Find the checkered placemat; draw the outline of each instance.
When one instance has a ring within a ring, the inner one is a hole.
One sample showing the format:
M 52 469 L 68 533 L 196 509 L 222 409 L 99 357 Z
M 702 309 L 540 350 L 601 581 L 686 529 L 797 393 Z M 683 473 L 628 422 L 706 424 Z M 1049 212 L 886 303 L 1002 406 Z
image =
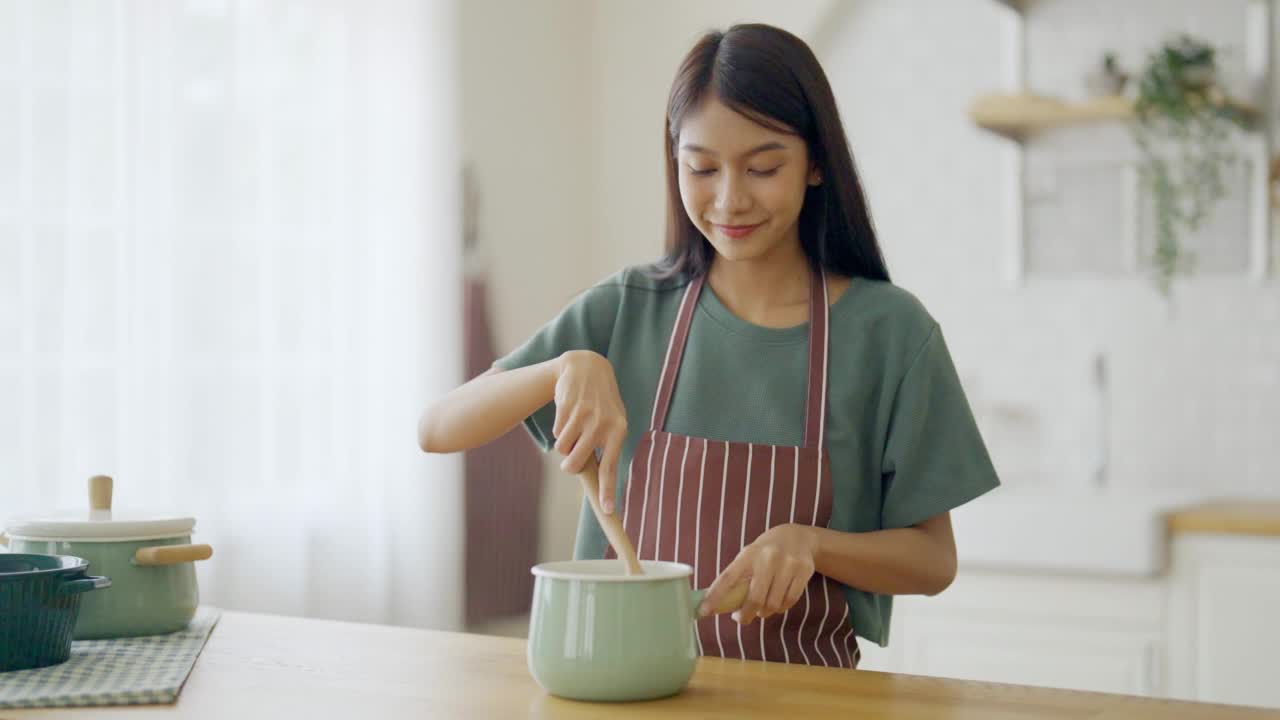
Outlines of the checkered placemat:
M 187 628 L 171 634 L 118 639 L 74 641 L 69 661 L 49 667 L 0 673 L 0 709 L 50 707 L 155 704 L 174 702 L 220 615 L 216 608 L 200 607 Z

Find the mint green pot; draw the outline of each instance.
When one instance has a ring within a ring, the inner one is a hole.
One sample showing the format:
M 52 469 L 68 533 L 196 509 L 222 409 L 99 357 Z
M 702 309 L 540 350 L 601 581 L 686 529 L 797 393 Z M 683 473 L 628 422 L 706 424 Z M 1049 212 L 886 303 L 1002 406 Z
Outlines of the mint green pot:
M 11 552 L 77 556 L 86 560 L 94 574 L 111 578 L 111 586 L 84 596 L 73 634 L 75 640 L 126 637 L 170 633 L 184 628 L 192 618 L 198 605 L 198 590 L 193 561 L 151 565 L 138 564 L 134 555 L 141 549 L 174 546 L 175 550 L 190 547 L 190 536 L 128 541 L 47 540 L 18 537 L 9 538 Z
M 74 631 L 75 640 L 126 637 L 171 633 L 185 628 L 194 615 L 198 604 L 197 580 L 193 563 L 212 557 L 210 545 L 191 545 L 190 537 L 195 525 L 194 518 L 112 511 L 114 481 L 110 476 L 96 475 L 88 479 L 88 511 L 57 512 L 11 520 L 0 535 L 0 542 L 7 540 L 11 552 L 77 556 L 87 561 L 94 573 L 110 578 L 111 587 L 84 597 Z
M 530 672 L 541 687 L 555 696 L 588 701 L 631 701 L 661 698 L 681 692 L 693 675 L 698 655 L 695 631 L 696 611 L 704 591 L 691 589 L 691 568 L 685 564 L 642 561 L 644 576 L 627 576 L 618 559 L 545 563 L 532 568 L 535 579 L 527 653 Z

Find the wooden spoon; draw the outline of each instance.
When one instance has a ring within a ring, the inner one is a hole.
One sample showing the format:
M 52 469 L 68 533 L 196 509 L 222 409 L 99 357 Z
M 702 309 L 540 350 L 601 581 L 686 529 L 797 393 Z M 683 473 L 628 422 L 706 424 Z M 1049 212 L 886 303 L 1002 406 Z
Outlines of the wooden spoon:
M 597 460 L 591 456 L 579 476 L 585 494 L 601 527 L 618 557 L 625 562 L 628 575 L 643 575 L 634 547 L 626 532 L 618 515 L 605 513 L 600 505 L 599 496 L 599 470 Z M 742 607 L 748 594 L 749 580 L 743 580 L 731 589 L 710 612 L 712 615 L 735 611 Z
M 619 515 L 604 512 L 599 499 L 599 466 L 593 455 L 588 460 L 579 476 L 584 492 L 598 521 L 617 556 L 625 562 L 627 575 L 642 575 L 643 573 L 633 545 L 626 533 Z

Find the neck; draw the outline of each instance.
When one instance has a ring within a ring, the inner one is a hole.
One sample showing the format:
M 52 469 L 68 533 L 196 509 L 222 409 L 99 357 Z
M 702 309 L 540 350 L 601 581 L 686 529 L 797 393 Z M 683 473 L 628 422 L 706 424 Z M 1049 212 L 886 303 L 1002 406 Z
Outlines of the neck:
M 758 259 L 731 261 L 718 256 L 712 262 L 707 281 L 720 300 L 733 313 L 746 321 L 765 326 L 791 325 L 797 307 L 808 308 L 811 267 L 798 241 L 780 246 L 777 252 Z

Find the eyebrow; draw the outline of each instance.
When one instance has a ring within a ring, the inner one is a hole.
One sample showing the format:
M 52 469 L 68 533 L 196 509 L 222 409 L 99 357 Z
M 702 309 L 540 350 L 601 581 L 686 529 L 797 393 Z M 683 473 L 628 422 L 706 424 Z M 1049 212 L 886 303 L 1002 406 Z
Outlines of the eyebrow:
M 744 153 L 743 157 L 754 155 L 763 152 L 774 150 L 785 150 L 785 146 L 779 142 L 771 141 L 758 146 Z M 708 154 L 715 156 L 719 154 L 714 151 L 709 149 L 695 144 L 686 143 L 681 145 L 680 149 L 692 152 Z

